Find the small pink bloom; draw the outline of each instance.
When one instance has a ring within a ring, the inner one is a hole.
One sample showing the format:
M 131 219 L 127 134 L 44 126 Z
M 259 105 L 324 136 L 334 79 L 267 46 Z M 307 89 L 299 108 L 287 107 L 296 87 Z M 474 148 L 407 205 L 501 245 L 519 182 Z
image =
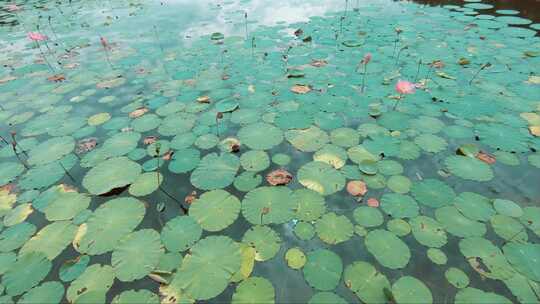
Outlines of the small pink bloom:
M 372 54 L 371 53 L 367 53 L 363 58 L 361 63 L 365 65 L 366 65 L 370 62 L 372 58 Z
M 411 94 L 415 92 L 415 84 L 407 81 L 399 80 L 396 84 L 395 88 L 398 93 L 401 94 Z
M 104 37 L 100 37 L 100 41 L 102 46 L 104 47 L 102 48 L 109 49 L 109 45 L 107 41 Z
M 367 205 L 370 207 L 374 207 L 375 208 L 379 207 L 379 201 L 377 199 L 373 198 L 369 198 L 367 201 Z
M 5 6 L 5 9 L 9 12 L 13 12 L 20 11 L 21 9 L 20 7 L 15 4 L 9 4 Z
M 29 39 L 31 39 L 33 41 L 43 41 L 48 40 L 48 38 L 47 36 L 37 32 L 29 32 L 27 35 Z

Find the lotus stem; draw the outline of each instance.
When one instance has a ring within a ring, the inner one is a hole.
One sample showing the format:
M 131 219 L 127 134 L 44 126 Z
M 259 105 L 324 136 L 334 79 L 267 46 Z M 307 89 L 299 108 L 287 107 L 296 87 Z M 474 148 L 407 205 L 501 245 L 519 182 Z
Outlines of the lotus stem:
M 429 68 L 427 72 L 425 78 L 424 76 L 426 83 L 427 86 L 427 81 L 430 79 L 431 75 L 430 75 L 433 68 L 433 65 L 431 64 L 429 64 Z
M 343 22 L 345 18 L 346 17 L 342 16 L 340 18 L 340 25 L 339 36 L 343 35 L 342 34 L 343 26 Z M 338 35 L 337 37 L 336 35 L 336 41 L 337 39 Z
M 59 164 L 62 168 L 68 177 L 75 183 L 77 183 L 76 179 L 75 179 L 63 165 L 61 162 L 62 161 L 58 161 Z
M 43 51 L 39 42 L 37 41 L 35 41 L 39 49 L 41 55 L 43 59 L 47 65 L 50 70 L 53 74 L 57 72 L 55 70 L 52 66 L 45 55 Z
M 396 38 L 394 42 L 394 48 L 392 57 L 394 57 L 397 50 L 400 34 L 400 32 L 398 31 L 396 31 Z
M 356 6 L 355 10 L 358 11 L 359 9 L 359 0 L 356 0 Z
M 422 59 L 419 59 L 417 70 L 417 72 L 414 79 L 414 83 L 416 83 L 417 82 L 420 71 L 421 66 L 422 62 Z
M 13 131 L 10 133 L 12 138 L 12 142 L 14 150 L 16 149 L 16 146 L 18 146 L 18 143 L 16 139 L 16 133 L 17 132 Z M 27 158 L 28 158 L 28 154 L 24 151 L 24 147 L 21 151 L 25 156 Z
M 4 137 L 0 135 L 0 140 L 7 144 L 8 146 L 9 144 L 9 143 Z
M 409 46 L 405 46 L 401 48 L 400 49 L 397 54 L 397 57 L 395 63 L 394 68 L 398 67 L 399 61 L 400 56 L 402 51 L 409 48 L 407 47 Z
M 344 17 L 348 16 L 347 15 L 348 9 L 348 0 L 345 0 L 345 10 Z
M 167 196 L 174 201 L 179 204 L 180 207 L 186 215 L 188 213 L 188 209 L 184 207 L 180 201 L 179 201 L 173 196 L 169 193 L 162 187 L 160 186 L 158 189 L 164 193 Z
M 159 162 L 160 156 L 160 151 L 161 145 L 158 141 L 155 148 L 157 164 L 156 169 L 157 182 L 158 188 L 160 184 L 160 180 L 159 175 L 160 175 L 159 170 L 160 166 Z
M 365 85 L 365 80 L 367 76 L 367 64 L 364 64 L 364 73 L 362 78 L 361 93 L 364 93 Z
M 252 37 L 251 46 L 252 59 L 254 56 L 254 48 L 256 47 L 255 42 L 255 37 Z
M 245 30 L 245 37 L 247 38 L 245 38 L 247 41 L 248 37 L 248 25 L 247 21 L 248 15 L 247 10 L 244 14 L 244 18 Z
M 474 79 L 478 76 L 481 71 L 491 66 L 491 63 L 487 62 L 489 63 L 486 63 L 482 65 L 481 66 L 479 70 L 475 73 L 469 82 L 469 85 L 471 85 Z
M 397 111 L 397 106 L 403 95 L 401 94 L 400 94 L 398 99 L 396 99 L 396 101 L 393 107 L 394 112 L 396 109 Z

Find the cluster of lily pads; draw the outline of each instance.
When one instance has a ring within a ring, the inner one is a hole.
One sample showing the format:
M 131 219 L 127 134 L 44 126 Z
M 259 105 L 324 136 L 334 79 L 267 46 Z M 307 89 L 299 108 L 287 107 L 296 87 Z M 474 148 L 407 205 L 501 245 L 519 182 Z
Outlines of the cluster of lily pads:
M 89 32 L 115 28 L 115 19 L 108 16 L 103 24 L 95 24 L 82 12 L 80 18 L 68 15 L 84 8 L 84 3 L 68 3 L 55 16 L 56 27 L 46 28 L 50 45 L 41 54 L 21 30 L 43 21 L 31 17 L 32 6 L 10 7 L 19 29 L 1 36 L 23 46 L 0 60 L 11 69 L 0 75 L 0 277 L 0 303 L 191 303 L 202 300 L 241 303 L 305 302 L 312 303 L 437 303 L 537 303 L 540 298 L 540 191 L 520 188 L 540 179 L 540 58 L 539 26 L 507 9 L 496 16 L 481 13 L 493 6 L 472 0 L 462 6 L 427 7 L 401 2 L 395 12 L 373 3 L 340 11 L 294 24 L 248 27 L 247 14 L 228 10 L 225 2 L 219 7 L 243 34 L 210 33 L 183 45 L 162 40 L 157 30 L 141 41 L 121 31 L 106 40 L 93 32 L 86 36 L 69 32 L 80 21 Z M 140 18 L 145 5 L 127 1 L 109 12 Z M 415 92 L 406 96 L 394 91 L 394 84 L 403 78 L 414 84 Z M 42 55 L 54 59 L 53 76 Z M 369 67 L 358 69 L 368 52 Z

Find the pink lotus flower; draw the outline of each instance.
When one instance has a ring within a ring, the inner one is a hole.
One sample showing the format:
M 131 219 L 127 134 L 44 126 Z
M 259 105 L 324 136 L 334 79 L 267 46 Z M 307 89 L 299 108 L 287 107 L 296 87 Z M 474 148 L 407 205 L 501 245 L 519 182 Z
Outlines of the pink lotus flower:
M 415 92 L 415 84 L 412 83 L 407 81 L 401 80 L 400 80 L 396 83 L 395 90 L 400 94 L 411 94 Z
M 372 54 L 371 53 L 367 53 L 363 58 L 361 62 L 362 64 L 366 65 L 370 62 L 372 58 Z
M 29 39 L 31 39 L 33 41 L 43 41 L 48 40 L 48 38 L 47 36 L 37 32 L 29 32 L 27 35 Z
M 15 4 L 9 4 L 5 6 L 5 9 L 9 12 L 16 12 L 21 10 L 21 8 Z

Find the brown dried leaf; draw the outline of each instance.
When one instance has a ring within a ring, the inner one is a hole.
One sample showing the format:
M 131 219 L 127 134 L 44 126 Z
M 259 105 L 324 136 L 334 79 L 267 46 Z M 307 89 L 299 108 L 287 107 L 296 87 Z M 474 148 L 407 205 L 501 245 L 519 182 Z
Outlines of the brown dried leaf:
M 206 103 L 206 104 L 210 103 L 210 97 L 208 96 L 202 96 L 197 98 L 197 102 L 202 103 Z
M 51 76 L 47 78 L 48 81 L 55 82 L 61 82 L 66 80 L 65 76 L 62 74 L 57 74 L 52 76 Z
M 367 187 L 365 183 L 361 181 L 349 181 L 347 184 L 347 192 L 352 195 L 355 196 L 362 196 L 366 194 L 367 192 Z
M 149 109 L 145 107 L 143 107 L 135 110 L 130 113 L 129 112 L 129 117 L 132 118 L 136 118 L 140 117 L 149 111 Z
M 291 182 L 293 178 L 292 174 L 287 171 L 283 169 L 277 169 L 267 174 L 266 179 L 271 185 L 275 186 L 282 185 L 286 185 Z
M 77 143 L 76 153 L 79 154 L 86 153 L 92 151 L 97 145 L 97 138 L 95 137 L 89 137 L 91 138 L 86 138 L 79 141 Z
M 190 194 L 185 197 L 184 202 L 189 205 L 190 205 L 194 202 L 193 201 L 197 199 L 197 193 L 196 191 L 192 191 Z
M 305 85 L 297 84 L 298 85 L 294 85 L 291 89 L 291 91 L 297 94 L 305 94 L 311 91 L 311 87 L 309 85 Z
M 150 145 L 154 143 L 158 140 L 158 137 L 154 136 L 148 136 L 144 138 L 143 143 L 145 145 Z
M 310 65 L 311 65 L 315 67 L 323 67 L 327 65 L 329 63 L 325 60 L 313 60 Z
M 480 151 L 476 156 L 476 158 L 490 165 L 495 163 L 496 161 L 496 160 L 495 156 L 492 155 L 482 151 Z
M 529 126 L 529 130 L 532 135 L 538 137 L 540 137 L 540 125 L 535 125 L 537 126 Z

